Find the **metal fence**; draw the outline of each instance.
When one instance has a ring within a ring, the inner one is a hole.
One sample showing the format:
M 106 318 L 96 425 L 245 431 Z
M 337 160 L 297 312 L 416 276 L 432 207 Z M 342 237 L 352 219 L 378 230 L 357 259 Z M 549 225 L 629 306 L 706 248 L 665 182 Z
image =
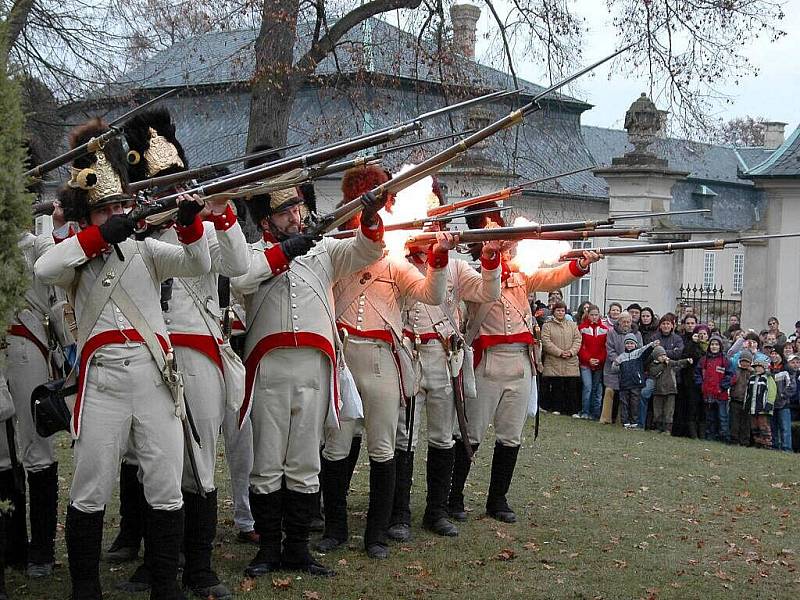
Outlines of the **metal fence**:
M 686 313 L 686 308 L 690 306 L 700 322 L 705 323 L 714 322 L 719 330 L 724 330 L 727 326 L 729 317 L 734 314 L 741 315 L 741 300 L 724 299 L 724 289 L 720 286 L 715 285 L 711 287 L 694 284 L 682 284 L 679 289 L 679 295 L 677 299 L 677 309 L 676 314 L 680 317 Z

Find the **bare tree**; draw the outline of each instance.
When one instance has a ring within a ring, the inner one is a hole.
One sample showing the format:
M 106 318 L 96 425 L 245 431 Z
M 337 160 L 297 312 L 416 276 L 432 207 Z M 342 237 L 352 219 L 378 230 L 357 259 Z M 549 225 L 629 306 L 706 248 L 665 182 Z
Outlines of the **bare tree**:
M 765 124 L 767 119 L 763 117 L 758 117 L 746 116 L 739 118 L 735 118 L 721 124 L 714 135 L 714 140 L 718 143 L 732 145 L 736 147 L 760 147 L 764 146 L 765 138 Z
M 285 144 L 293 101 L 296 93 L 305 80 L 313 74 L 318 64 L 334 51 L 337 44 L 349 31 L 370 18 L 396 9 L 417 9 L 423 0 L 372 0 L 360 3 L 334 20 L 330 14 L 324 0 L 311 0 L 307 3 L 300 0 L 264 0 L 260 31 L 255 46 L 255 71 L 251 85 L 252 92 L 248 141 L 248 149 L 264 143 L 276 146 Z M 295 61 L 294 52 L 297 37 L 298 18 L 303 8 L 313 11 L 313 25 L 309 48 Z

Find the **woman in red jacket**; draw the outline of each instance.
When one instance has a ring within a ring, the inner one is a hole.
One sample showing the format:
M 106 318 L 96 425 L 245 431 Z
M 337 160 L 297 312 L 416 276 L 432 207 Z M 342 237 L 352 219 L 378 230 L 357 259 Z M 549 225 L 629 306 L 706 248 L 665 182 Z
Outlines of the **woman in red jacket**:
M 600 416 L 603 390 L 602 381 L 603 368 L 606 358 L 606 339 L 609 328 L 601 321 L 599 308 L 595 305 L 590 305 L 587 317 L 579 324 L 579 330 L 582 336 L 582 344 L 578 354 L 582 384 L 582 409 L 579 418 L 597 420 Z

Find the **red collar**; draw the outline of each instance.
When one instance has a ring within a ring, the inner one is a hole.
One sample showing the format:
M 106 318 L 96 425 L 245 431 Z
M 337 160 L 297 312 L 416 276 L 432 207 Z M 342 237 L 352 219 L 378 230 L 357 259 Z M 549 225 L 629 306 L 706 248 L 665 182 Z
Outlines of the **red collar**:
M 277 238 L 273 235 L 271 231 L 266 230 L 262 232 L 262 237 L 263 241 L 269 243 L 273 244 L 277 244 L 278 242 Z

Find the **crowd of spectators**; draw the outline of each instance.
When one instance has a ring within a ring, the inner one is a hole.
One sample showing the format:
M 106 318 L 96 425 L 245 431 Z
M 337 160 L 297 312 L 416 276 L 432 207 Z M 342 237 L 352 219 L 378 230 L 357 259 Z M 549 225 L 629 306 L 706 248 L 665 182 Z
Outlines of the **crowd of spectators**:
M 792 452 L 792 421 L 800 419 L 800 320 L 790 336 L 781 331 L 777 317 L 770 317 L 764 330 L 743 329 L 737 315 L 731 315 L 723 331 L 712 321 L 701 323 L 690 306 L 679 316 L 670 312 L 659 317 L 651 308 L 634 303 L 626 307 L 612 301 L 603 317 L 599 307 L 586 301 L 573 316 L 567 308 L 558 292 L 553 292 L 546 305 L 538 301 L 533 307 L 540 343 L 539 405 L 543 411 L 607 424 L 616 423 L 630 430 L 650 430 L 668 434 Z

